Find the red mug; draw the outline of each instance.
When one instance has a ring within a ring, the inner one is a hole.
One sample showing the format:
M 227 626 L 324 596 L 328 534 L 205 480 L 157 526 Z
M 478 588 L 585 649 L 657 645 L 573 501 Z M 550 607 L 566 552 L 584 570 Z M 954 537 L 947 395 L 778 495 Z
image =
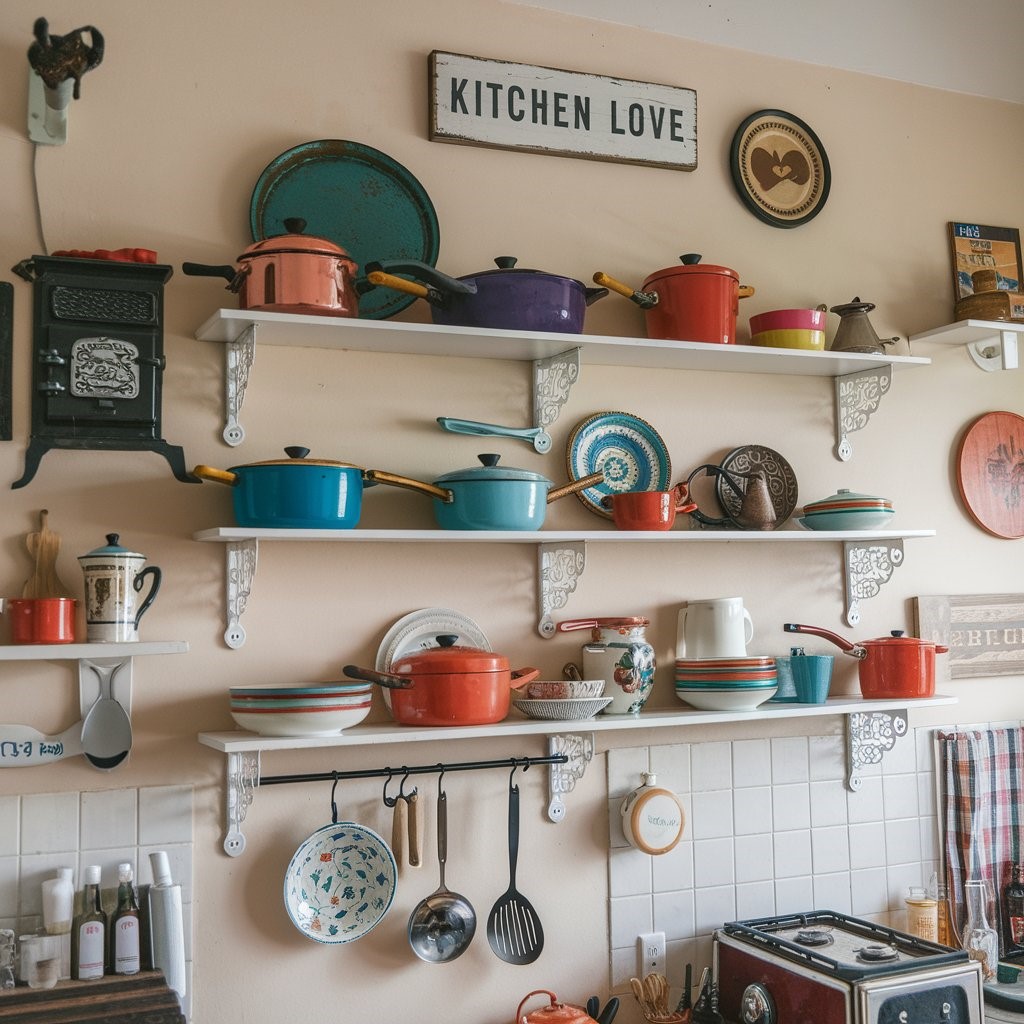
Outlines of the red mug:
M 690 501 L 687 483 L 679 483 L 669 491 L 637 491 L 617 493 L 605 496 L 601 503 L 611 509 L 614 523 L 620 530 L 641 531 L 668 531 L 673 527 L 676 513 L 689 513 L 698 507 Z
M 75 618 L 77 601 L 70 598 L 22 598 L 18 599 L 0 599 L 0 612 L 7 614 L 10 622 L 11 642 L 15 644 L 47 644 L 72 643 L 75 639 Z

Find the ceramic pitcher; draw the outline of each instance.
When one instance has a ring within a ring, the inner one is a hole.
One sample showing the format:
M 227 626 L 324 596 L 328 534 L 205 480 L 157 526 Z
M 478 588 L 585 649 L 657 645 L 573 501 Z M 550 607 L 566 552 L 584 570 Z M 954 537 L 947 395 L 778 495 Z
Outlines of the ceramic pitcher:
M 741 596 L 707 600 L 691 601 L 682 606 L 678 614 L 676 658 L 697 659 L 746 657 L 746 646 L 753 637 L 753 627 L 750 613 L 744 608 Z
M 155 566 L 143 567 L 147 556 L 120 546 L 118 534 L 107 534 L 107 544 L 78 557 L 85 579 L 85 595 L 87 638 L 88 642 L 131 642 L 139 640 L 139 621 L 155 599 L 162 579 L 161 570 Z M 140 596 L 148 576 L 151 581 L 145 597 Z
M 637 714 L 645 704 L 653 686 L 655 670 L 655 651 L 646 638 L 646 630 L 649 620 L 641 617 L 619 617 L 567 621 L 557 624 L 560 631 L 591 629 L 591 643 L 582 646 L 582 679 L 606 679 L 604 696 L 613 698 L 611 703 L 604 709 L 603 714 Z

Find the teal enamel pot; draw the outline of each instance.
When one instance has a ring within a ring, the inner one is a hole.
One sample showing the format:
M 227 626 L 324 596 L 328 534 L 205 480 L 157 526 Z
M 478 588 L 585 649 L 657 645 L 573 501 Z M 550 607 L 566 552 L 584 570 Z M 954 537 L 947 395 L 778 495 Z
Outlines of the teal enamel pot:
M 494 454 L 479 455 L 481 465 L 445 474 L 431 484 L 410 478 L 375 470 L 366 471 L 366 483 L 385 483 L 416 491 L 432 497 L 435 518 L 440 528 L 452 530 L 493 530 L 528 531 L 541 529 L 548 503 L 604 481 L 604 472 L 589 475 L 557 488 L 543 475 L 527 470 L 498 466 L 499 456 Z
M 341 462 L 307 458 L 308 448 L 289 447 L 284 450 L 289 457 L 233 467 L 227 471 L 199 464 L 192 473 L 202 479 L 229 485 L 232 489 L 233 510 L 237 526 L 259 528 L 332 529 L 352 529 L 360 519 L 365 470 L 360 467 Z

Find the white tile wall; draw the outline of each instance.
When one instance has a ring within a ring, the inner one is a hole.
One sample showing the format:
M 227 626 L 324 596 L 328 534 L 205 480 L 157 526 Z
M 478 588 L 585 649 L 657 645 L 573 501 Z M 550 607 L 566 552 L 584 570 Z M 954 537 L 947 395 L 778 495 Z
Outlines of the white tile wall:
M 608 752 L 610 979 L 614 992 L 629 991 L 629 978 L 636 974 L 636 936 L 652 927 L 667 934 L 668 978 L 678 993 L 688 961 L 698 971 L 711 962 L 711 934 L 724 922 L 813 909 L 830 909 L 904 928 L 906 887 L 926 883 L 939 864 L 935 789 L 934 729 L 922 729 L 896 743 L 879 764 L 864 769 L 859 790 L 850 792 L 845 785 L 845 738 L 842 734 L 684 744 L 613 750 Z M 643 771 L 655 771 L 658 785 L 673 789 L 681 797 L 686 815 L 686 832 L 677 848 L 664 856 L 648 857 L 629 846 L 622 835 L 619 808 L 623 797 L 641 784 Z
M 185 921 L 187 989 L 184 1011 L 191 1020 L 193 824 L 193 795 L 191 787 L 169 786 L 80 793 L 38 794 L 0 797 L 0 928 L 12 928 L 18 936 L 41 928 L 41 881 L 54 876 L 57 867 L 72 866 L 77 891 L 84 866 L 100 864 L 105 910 L 116 907 L 117 864 L 131 862 L 140 889 L 153 882 L 148 853 L 160 849 L 167 850 L 173 879 L 181 885 Z M 634 882 L 634 891 L 650 904 L 650 885 L 638 890 Z M 638 870 L 649 880 L 652 869 L 648 857 Z M 635 853 L 628 845 L 624 852 Z

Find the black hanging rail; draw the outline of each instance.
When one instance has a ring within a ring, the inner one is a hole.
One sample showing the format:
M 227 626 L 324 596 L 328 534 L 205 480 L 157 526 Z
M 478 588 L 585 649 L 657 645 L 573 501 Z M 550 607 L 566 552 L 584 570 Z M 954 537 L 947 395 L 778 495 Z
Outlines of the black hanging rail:
M 445 774 L 449 772 L 509 768 L 527 769 L 532 765 L 566 764 L 569 759 L 566 753 L 534 757 L 513 757 L 495 760 L 452 763 L 436 763 L 428 765 L 390 767 L 339 772 L 337 771 L 260 777 L 257 784 L 261 786 L 324 781 L 337 781 L 372 778 L 405 778 L 409 776 L 432 773 Z

